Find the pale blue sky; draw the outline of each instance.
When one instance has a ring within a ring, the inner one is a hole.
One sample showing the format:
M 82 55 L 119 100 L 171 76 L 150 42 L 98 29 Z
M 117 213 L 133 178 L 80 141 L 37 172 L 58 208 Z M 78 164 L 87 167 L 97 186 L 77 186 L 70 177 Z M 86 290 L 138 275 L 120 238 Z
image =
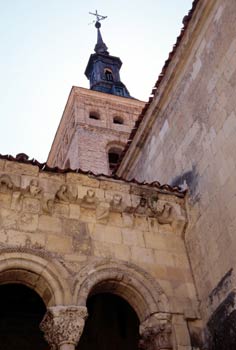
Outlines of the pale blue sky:
M 72 85 L 80 86 L 88 88 L 89 84 L 84 74 L 88 59 L 94 48 L 96 40 L 96 31 L 93 24 L 89 25 L 93 19 L 87 12 L 97 10 L 108 17 L 102 24 L 102 32 L 103 38 L 111 54 L 120 57 L 123 63 L 121 70 L 121 79 L 126 85 L 132 96 L 143 100 L 147 100 L 165 61 L 174 44 L 182 26 L 182 19 L 191 7 L 192 0 L 121 0 L 117 1 L 109 0 L 8 0 L 0 0 L 1 19 L 0 24 L 0 132 L 0 153 L 15 155 L 22 152 L 41 161 L 46 161 L 48 153 Z

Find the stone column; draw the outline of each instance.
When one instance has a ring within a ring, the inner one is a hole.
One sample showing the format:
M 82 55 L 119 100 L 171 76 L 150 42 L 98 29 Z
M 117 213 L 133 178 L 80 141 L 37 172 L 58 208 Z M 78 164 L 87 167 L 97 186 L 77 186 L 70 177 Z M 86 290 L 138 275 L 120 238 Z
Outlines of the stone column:
M 87 316 L 87 308 L 83 306 L 55 306 L 53 307 L 49 307 L 40 325 L 41 329 L 44 333 L 45 338 L 51 347 L 52 350 L 74 350 L 81 336 Z
M 152 315 L 140 325 L 140 333 L 139 350 L 166 350 L 173 349 L 171 340 L 172 330 L 170 319 L 170 314 L 158 313 Z

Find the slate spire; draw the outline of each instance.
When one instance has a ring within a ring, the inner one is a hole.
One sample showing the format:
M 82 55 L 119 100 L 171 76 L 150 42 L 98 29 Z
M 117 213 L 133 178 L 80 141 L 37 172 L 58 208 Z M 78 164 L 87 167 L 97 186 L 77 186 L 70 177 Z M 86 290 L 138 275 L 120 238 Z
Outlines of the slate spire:
M 131 98 L 131 97 L 125 85 L 121 82 L 119 73 L 122 63 L 119 57 L 111 56 L 108 51 L 108 49 L 102 38 L 101 31 L 100 32 L 101 25 L 100 21 L 105 19 L 107 17 L 99 15 L 97 12 L 93 13 L 89 13 L 97 17 L 96 18 L 95 26 L 97 30 L 97 42 L 94 49 L 95 53 L 90 55 L 90 56 L 85 72 L 86 77 L 90 80 L 90 89 L 119 96 Z
M 95 26 L 97 29 L 97 42 L 95 46 L 94 50 L 97 54 L 101 53 L 99 54 L 104 54 L 109 55 L 108 49 L 106 45 L 103 41 L 102 36 L 100 30 L 101 25 L 99 21 L 96 21 Z

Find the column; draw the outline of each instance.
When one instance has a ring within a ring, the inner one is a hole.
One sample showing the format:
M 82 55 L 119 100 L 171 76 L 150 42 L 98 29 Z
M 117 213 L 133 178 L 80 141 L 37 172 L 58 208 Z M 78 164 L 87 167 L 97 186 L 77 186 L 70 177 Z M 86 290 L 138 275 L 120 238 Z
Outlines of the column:
M 152 315 L 140 325 L 140 333 L 139 350 L 166 350 L 173 349 L 171 340 L 172 330 L 170 319 L 170 315 L 162 313 L 157 313 Z
M 74 350 L 82 334 L 86 318 L 87 318 L 87 308 L 83 306 L 56 306 L 52 307 L 49 307 L 40 325 L 41 329 L 44 333 L 45 338 L 51 347 L 52 350 Z

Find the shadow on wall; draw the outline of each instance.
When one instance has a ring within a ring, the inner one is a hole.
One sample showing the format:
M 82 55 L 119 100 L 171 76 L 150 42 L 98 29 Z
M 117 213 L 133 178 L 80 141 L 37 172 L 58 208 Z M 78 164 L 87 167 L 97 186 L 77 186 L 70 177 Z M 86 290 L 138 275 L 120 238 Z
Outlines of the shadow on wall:
M 194 164 L 191 170 L 186 172 L 181 175 L 178 176 L 173 179 L 170 184 L 172 187 L 177 186 L 184 190 L 188 189 L 190 194 L 191 199 L 193 203 L 194 203 L 200 200 L 199 199 L 200 195 L 198 190 L 199 176 L 199 175 Z

